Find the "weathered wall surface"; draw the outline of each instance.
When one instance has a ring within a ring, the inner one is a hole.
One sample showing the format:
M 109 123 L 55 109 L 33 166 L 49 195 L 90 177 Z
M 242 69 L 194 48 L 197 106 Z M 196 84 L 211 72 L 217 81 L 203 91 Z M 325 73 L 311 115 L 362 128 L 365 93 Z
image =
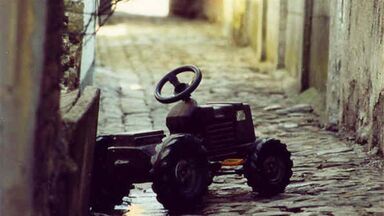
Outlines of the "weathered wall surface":
M 285 53 L 286 49 L 287 25 L 288 4 L 288 0 L 280 0 L 279 21 L 279 38 L 278 51 L 278 55 L 277 68 L 280 69 L 285 67 Z
M 265 58 L 261 60 L 263 60 L 269 62 L 273 65 L 277 65 L 278 57 L 279 46 L 280 28 L 280 0 L 265 0 L 264 3 L 265 4 L 264 9 L 265 16 L 266 20 L 264 20 L 264 24 L 265 36 L 263 44 L 264 44 L 265 48 Z
M 285 43 L 280 43 L 279 48 L 281 49 L 285 47 L 285 55 L 279 59 L 284 59 L 284 64 L 289 74 L 296 80 L 293 84 L 294 88 L 290 88 L 297 92 L 303 91 L 309 88 L 314 88 L 322 94 L 326 91 L 326 86 L 328 66 L 329 27 L 329 0 L 291 0 L 287 1 L 286 28 Z M 281 16 L 280 20 L 284 20 L 285 16 Z M 280 8 L 281 13 L 285 13 Z
M 63 179 L 66 173 L 65 154 L 64 144 L 59 140 L 61 119 L 59 111 L 60 85 L 59 85 L 62 74 L 61 62 L 62 46 L 62 36 L 64 8 L 62 1 L 51 1 L 46 3 L 47 9 L 45 38 L 44 43 L 44 49 L 39 55 L 43 56 L 43 65 L 39 85 L 39 103 L 35 114 L 36 120 L 34 131 L 34 136 L 30 141 L 33 148 L 33 198 L 33 215 L 59 215 L 65 215 L 64 209 L 65 203 L 63 200 L 66 196 L 62 187 Z
M 207 18 L 208 20 L 220 23 L 223 27 L 223 34 L 227 36 L 240 46 L 251 45 L 259 57 L 255 60 L 259 61 L 261 56 L 262 48 L 262 22 L 263 0 L 208 0 L 203 2 L 203 17 Z
M 326 92 L 326 87 L 328 68 L 329 46 L 329 34 L 330 12 L 330 0 L 313 0 L 312 10 L 312 14 L 310 38 L 310 45 L 308 79 L 308 87 L 313 87 L 322 92 Z
M 224 23 L 224 13 L 225 1 L 227 0 L 206 0 L 202 6 L 202 9 L 203 17 L 207 18 L 210 22 Z
M 383 113 L 384 87 L 384 25 L 383 21 L 384 1 L 380 0 L 361 1 L 343 0 L 337 1 L 331 1 L 331 14 L 332 18 L 330 34 L 330 50 L 328 84 L 327 103 L 327 109 L 329 122 L 339 125 L 343 131 L 356 135 L 359 141 L 363 143 L 367 142 L 370 147 L 377 146 L 384 152 L 384 117 Z
M 0 170 L 1 174 L 0 185 L 0 215 L 14 216 L 25 215 L 32 215 L 33 211 L 34 202 L 33 189 L 34 176 L 33 161 L 33 141 L 35 132 L 36 112 L 39 104 L 40 84 L 42 83 L 40 79 L 43 67 L 43 57 L 40 53 L 44 53 L 46 6 L 38 1 L 27 0 L 23 1 L 0 1 L 0 25 L 2 29 L 0 36 L 0 142 Z
M 83 0 L 84 4 L 84 12 L 83 21 L 84 25 L 83 27 L 85 34 L 82 40 L 82 54 L 81 58 L 80 79 L 80 84 L 82 89 L 87 85 L 91 85 L 93 81 L 94 66 L 95 60 L 95 52 L 96 40 L 95 35 L 97 19 L 97 16 L 94 16 L 91 14 L 98 10 L 97 7 L 97 2 L 94 0 Z
M 285 48 L 284 44 L 285 44 L 285 29 L 286 21 L 284 17 L 283 21 L 280 16 L 285 14 L 286 5 L 284 0 L 248 0 L 246 6 L 246 32 L 249 45 L 255 50 L 257 57 L 256 62 L 268 62 L 273 68 L 277 68 L 281 62 L 284 55 Z
M 60 90 L 59 85 L 61 74 L 60 61 L 63 6 L 61 2 L 52 2 L 45 4 L 38 1 L 11 1 L 1 3 L 0 14 L 5 16 L 0 19 L 8 34 L 0 38 L 1 56 L 0 103 L 0 146 L 1 170 L 4 174 L 0 183 L 1 193 L 1 215 L 61 215 L 61 213 L 52 211 L 60 206 L 63 194 L 60 190 L 59 182 L 57 177 L 62 171 L 60 152 L 61 146 L 58 137 L 59 133 L 60 117 L 58 111 Z
M 231 31 L 233 40 L 237 45 L 244 46 L 248 45 L 249 38 L 247 34 L 248 31 L 247 26 L 247 1 L 245 0 L 236 0 L 232 2 L 233 10 L 233 17 L 231 25 L 232 27 Z
M 262 36 L 263 30 L 262 32 L 263 24 L 263 0 L 249 0 L 248 4 L 248 8 L 247 10 L 249 15 L 247 17 L 247 22 L 248 36 L 250 45 L 255 51 L 257 57 L 256 61 L 260 61 L 262 53 Z
M 84 23 L 83 18 L 84 5 L 82 1 L 66 0 L 64 1 L 65 13 L 64 20 L 63 43 L 63 53 L 61 57 L 61 63 L 64 71 L 61 84 L 63 92 L 68 91 L 72 91 L 79 88 L 80 80 L 80 73 L 82 50 L 82 46 L 81 46 L 83 35 L 82 35 Z
M 220 23 L 223 27 L 223 34 L 227 36 L 231 39 L 237 44 L 241 46 L 248 45 L 249 40 L 248 29 L 248 17 L 249 17 L 247 8 L 248 0 L 208 0 L 202 2 L 202 12 L 201 16 L 211 21 Z
M 287 7 L 287 27 L 286 42 L 285 61 L 285 65 L 288 72 L 291 76 L 295 78 L 296 84 L 295 84 L 297 92 L 301 89 L 301 84 L 300 80 L 304 69 L 304 58 L 303 60 L 304 52 L 304 38 L 305 6 L 305 0 L 289 0 Z

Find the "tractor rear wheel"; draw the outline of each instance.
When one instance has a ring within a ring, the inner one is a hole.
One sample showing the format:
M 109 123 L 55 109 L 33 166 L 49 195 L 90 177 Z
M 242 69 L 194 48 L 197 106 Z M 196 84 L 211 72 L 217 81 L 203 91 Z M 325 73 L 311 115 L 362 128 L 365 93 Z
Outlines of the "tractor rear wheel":
M 153 168 L 152 172 L 153 176 L 153 183 L 152 187 L 157 196 L 158 201 L 163 204 L 164 207 L 171 210 L 179 210 L 193 207 L 200 202 L 202 197 L 207 190 L 209 179 L 209 173 L 207 156 L 199 140 L 190 135 L 173 135 L 163 143 L 161 147 L 156 148 L 158 152 L 152 157 Z
M 285 144 L 282 144 L 279 140 L 271 139 L 265 140 L 257 140 L 248 156 L 244 165 L 244 174 L 248 181 L 247 180 L 248 185 L 252 187 L 253 191 L 257 192 L 263 196 L 272 196 L 283 192 L 290 181 L 290 177 L 292 176 L 292 169 L 293 163 L 290 158 L 291 154 L 287 149 Z

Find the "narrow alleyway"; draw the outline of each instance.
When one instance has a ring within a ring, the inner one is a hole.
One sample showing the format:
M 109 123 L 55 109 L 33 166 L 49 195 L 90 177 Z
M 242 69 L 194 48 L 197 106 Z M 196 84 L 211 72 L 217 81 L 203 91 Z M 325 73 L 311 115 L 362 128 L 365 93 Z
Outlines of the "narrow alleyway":
M 201 68 L 203 73 L 203 81 L 193 96 L 201 104 L 214 101 L 239 101 L 249 103 L 253 110 L 253 119 L 257 135 L 278 138 L 285 142 L 292 153 L 294 168 L 292 180 L 285 193 L 270 199 L 264 199 L 252 194 L 243 177 L 234 175 L 230 176 L 216 177 L 205 200 L 203 208 L 193 214 L 216 215 L 284 215 L 295 214 L 308 215 L 312 213 L 326 215 L 384 215 L 384 175 L 382 170 L 370 163 L 361 146 L 339 139 L 335 133 L 320 129 L 317 117 L 308 105 L 295 103 L 283 94 L 280 83 L 276 77 L 258 69 L 255 64 L 253 51 L 249 48 L 243 48 L 232 45 L 226 38 L 221 36 L 221 30 L 215 25 L 201 21 L 189 21 L 172 18 L 161 19 L 130 17 L 121 13 L 116 15 L 97 34 L 97 70 L 94 84 L 102 90 L 99 120 L 99 134 L 139 131 L 157 129 L 165 129 L 165 117 L 169 107 L 156 101 L 153 95 L 155 84 L 166 73 L 179 65 L 194 64 Z M 118 206 L 128 211 L 123 215 L 164 215 L 168 212 L 156 200 L 155 195 L 150 188 L 151 184 L 137 184 L 126 199 L 126 205 Z

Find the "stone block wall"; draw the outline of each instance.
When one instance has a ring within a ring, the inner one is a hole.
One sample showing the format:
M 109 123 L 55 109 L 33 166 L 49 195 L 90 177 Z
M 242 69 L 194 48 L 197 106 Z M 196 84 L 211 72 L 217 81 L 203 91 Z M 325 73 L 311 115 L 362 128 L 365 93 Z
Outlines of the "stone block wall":
M 379 0 L 359 1 L 346 0 L 331 1 L 331 10 L 330 47 L 329 70 L 327 88 L 327 105 L 328 121 L 339 126 L 344 132 L 349 133 L 357 138 L 361 143 L 368 143 L 369 147 L 378 147 L 384 153 L 384 114 L 383 110 L 384 98 L 384 25 L 383 19 L 384 5 L 384 1 Z
M 65 12 L 64 21 L 64 29 L 62 37 L 63 43 L 63 53 L 61 57 L 61 63 L 63 67 L 64 72 L 61 83 L 62 88 L 64 91 L 72 91 L 79 88 L 80 80 L 80 73 L 82 50 L 82 45 L 84 26 L 83 16 L 84 9 L 84 5 L 83 1 L 65 0 L 64 3 Z
M 63 92 L 73 91 L 78 88 L 83 88 L 84 86 L 92 84 L 92 79 L 95 57 L 95 34 L 98 15 L 97 1 L 93 0 L 64 0 L 65 15 L 64 18 L 63 45 L 62 64 L 64 71 L 61 83 Z

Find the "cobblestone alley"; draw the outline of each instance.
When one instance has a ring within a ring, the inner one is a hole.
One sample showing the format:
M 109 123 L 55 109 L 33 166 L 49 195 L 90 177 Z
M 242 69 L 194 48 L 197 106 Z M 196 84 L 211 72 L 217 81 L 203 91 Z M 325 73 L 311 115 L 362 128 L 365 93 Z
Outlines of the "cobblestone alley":
M 165 118 L 169 107 L 156 101 L 153 94 L 157 81 L 169 71 L 178 66 L 186 64 L 195 64 L 203 71 L 203 80 L 193 96 L 200 104 L 215 101 L 236 101 L 249 103 L 252 108 L 256 134 L 261 137 L 266 136 L 281 139 L 292 153 L 294 164 L 292 180 L 285 193 L 269 199 L 261 198 L 251 192 L 251 188 L 247 186 L 245 177 L 235 175 L 216 177 L 210 187 L 202 208 L 187 214 L 206 215 L 337 215 L 384 215 L 384 175 L 379 160 L 366 160 L 370 157 L 365 153 L 363 147 L 341 138 L 337 133 L 322 129 L 312 107 L 284 95 L 277 75 L 271 75 L 254 64 L 254 52 L 249 48 L 243 48 L 232 45 L 221 33 L 218 27 L 207 22 L 185 20 L 173 18 L 146 18 L 132 17 L 118 12 L 97 34 L 97 70 L 95 76 L 95 85 L 101 89 L 101 98 L 98 134 L 143 131 L 158 129 L 165 129 Z M 119 208 L 125 210 L 124 215 L 166 215 L 167 211 L 156 200 L 156 195 L 152 192 L 150 183 L 136 184 Z

